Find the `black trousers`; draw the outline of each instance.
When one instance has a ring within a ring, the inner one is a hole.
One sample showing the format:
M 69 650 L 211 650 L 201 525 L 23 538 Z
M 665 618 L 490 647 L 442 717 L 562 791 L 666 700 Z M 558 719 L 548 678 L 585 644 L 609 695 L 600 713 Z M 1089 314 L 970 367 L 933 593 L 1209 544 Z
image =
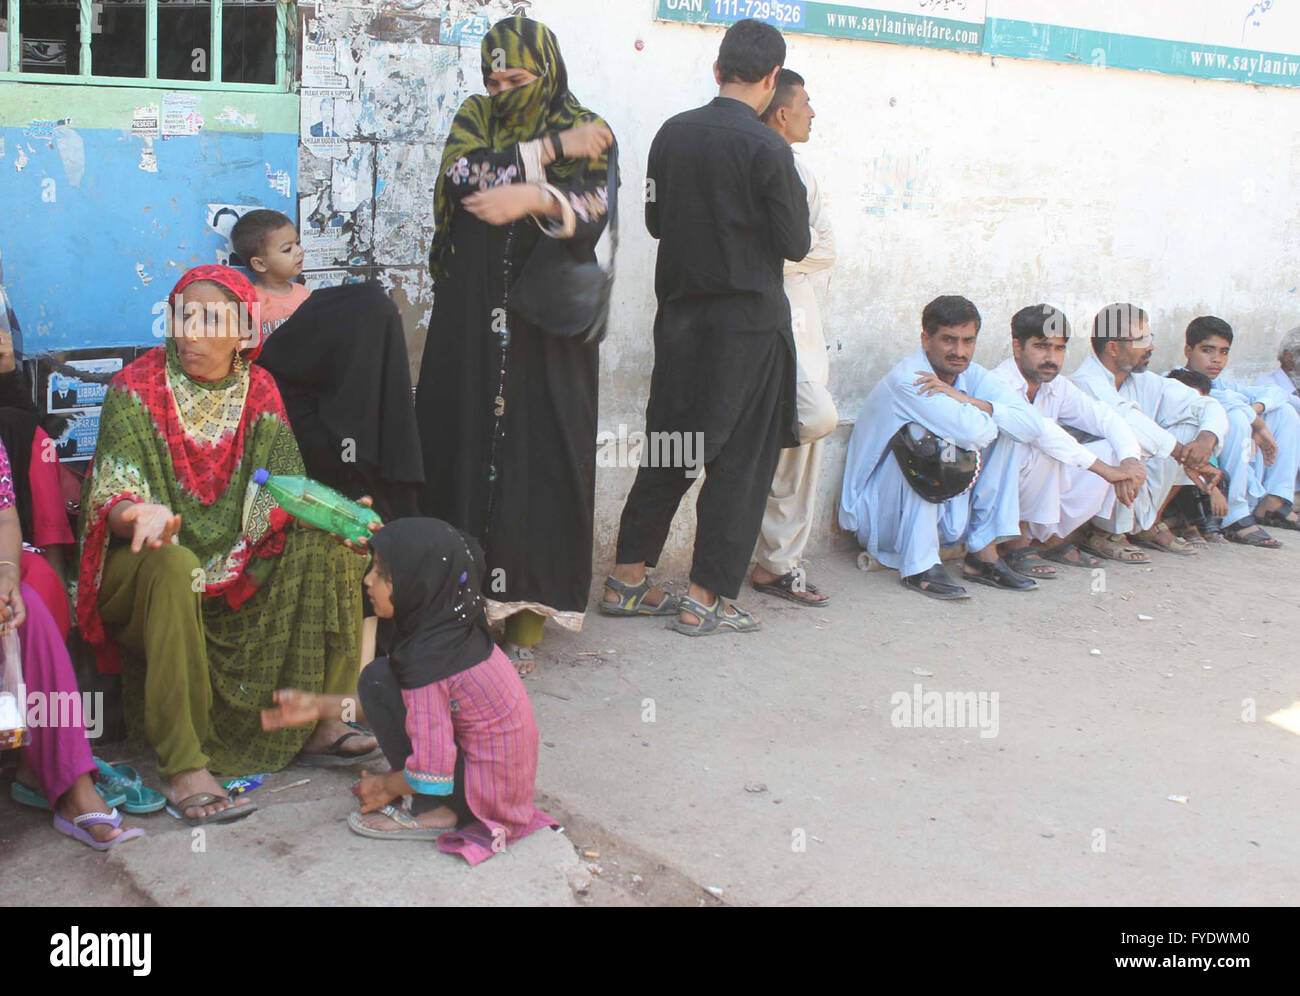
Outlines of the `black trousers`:
M 737 598 L 758 538 L 784 435 L 784 387 L 792 361 L 783 341 L 774 338 L 768 364 L 739 409 L 719 449 L 716 440 L 705 440 L 705 450 L 717 454 L 704 465 L 704 480 L 696 502 L 697 524 L 690 581 L 727 598 Z M 682 497 L 695 482 L 684 467 L 652 467 L 642 463 L 622 512 L 616 556 L 617 562 L 656 565 Z
M 413 750 L 406 728 L 406 710 L 400 689 L 388 658 L 380 656 L 363 669 L 358 682 L 358 692 L 363 712 L 391 768 L 395 771 L 403 770 Z M 446 796 L 424 795 L 412 792 L 412 812 L 416 815 L 446 805 L 455 811 L 461 823 L 473 819 L 464 795 L 464 754 L 458 750 L 452 795 Z

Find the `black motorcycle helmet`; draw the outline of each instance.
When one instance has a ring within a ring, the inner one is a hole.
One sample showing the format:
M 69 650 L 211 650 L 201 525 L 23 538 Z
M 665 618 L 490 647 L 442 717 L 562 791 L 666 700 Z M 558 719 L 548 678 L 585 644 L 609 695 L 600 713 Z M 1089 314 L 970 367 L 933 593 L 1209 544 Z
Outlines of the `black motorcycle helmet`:
M 960 448 L 936 435 L 917 422 L 908 422 L 897 431 L 890 441 L 889 447 L 897 460 L 905 478 L 916 493 L 928 502 L 938 504 L 964 493 L 973 486 L 980 473 L 981 460 L 979 451 Z

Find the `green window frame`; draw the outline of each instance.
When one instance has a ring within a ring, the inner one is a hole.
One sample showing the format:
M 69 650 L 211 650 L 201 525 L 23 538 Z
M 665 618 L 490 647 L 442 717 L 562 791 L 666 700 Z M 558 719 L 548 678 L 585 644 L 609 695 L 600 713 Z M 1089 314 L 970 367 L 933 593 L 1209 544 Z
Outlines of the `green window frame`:
M 275 83 L 222 82 L 222 17 L 224 0 L 210 0 L 211 28 L 208 63 L 212 80 L 183 80 L 159 78 L 157 74 L 158 28 L 158 0 L 145 0 L 145 22 L 146 67 L 144 77 L 94 76 L 91 54 L 92 0 L 79 0 L 80 69 L 87 70 L 78 74 L 58 75 L 22 72 L 19 0 L 7 0 L 7 32 L 8 70 L 0 73 L 0 81 L 141 87 L 152 85 L 178 90 L 209 90 L 255 92 L 287 92 L 290 88 L 288 61 L 288 39 L 290 10 L 297 10 L 294 4 L 276 0 Z

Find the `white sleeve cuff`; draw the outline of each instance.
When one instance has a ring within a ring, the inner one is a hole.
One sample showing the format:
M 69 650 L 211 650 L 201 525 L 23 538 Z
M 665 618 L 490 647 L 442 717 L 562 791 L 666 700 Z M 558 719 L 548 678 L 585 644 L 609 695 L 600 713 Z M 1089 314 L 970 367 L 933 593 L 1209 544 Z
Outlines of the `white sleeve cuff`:
M 525 182 L 534 183 L 544 183 L 546 179 L 544 167 L 541 161 L 541 157 L 543 149 L 542 144 L 547 139 L 538 139 L 519 143 L 518 148 L 523 168 Z

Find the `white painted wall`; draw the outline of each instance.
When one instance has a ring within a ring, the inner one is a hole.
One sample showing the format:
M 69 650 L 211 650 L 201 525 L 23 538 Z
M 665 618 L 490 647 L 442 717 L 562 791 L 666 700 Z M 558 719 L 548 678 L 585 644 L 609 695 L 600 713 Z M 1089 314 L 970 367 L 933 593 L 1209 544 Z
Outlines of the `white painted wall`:
M 1239 375 L 1269 369 L 1281 334 L 1300 323 L 1300 91 L 962 54 L 891 45 L 788 35 L 788 65 L 806 77 L 816 116 L 812 141 L 800 150 L 818 171 L 831 200 L 839 260 L 830 277 L 823 316 L 832 351 L 831 386 L 843 419 L 826 459 L 815 548 L 829 543 L 848 426 L 875 380 L 916 345 L 922 305 L 940 293 L 963 293 L 976 302 L 986 321 L 976 360 L 992 366 L 1009 354 L 1008 319 L 1018 308 L 1044 299 L 1064 308 L 1079 332 L 1086 332 L 1097 309 L 1110 300 L 1131 299 L 1151 311 L 1161 369 L 1180 361 L 1183 328 L 1197 314 L 1216 313 L 1233 324 L 1238 336 L 1233 363 Z M 653 22 L 651 0 L 536 0 L 530 12 L 557 32 L 575 94 L 610 121 L 620 140 L 624 170 L 624 213 L 614 320 L 602 357 L 601 428 L 641 427 L 652 357 L 654 245 L 638 217 L 646 153 L 659 123 L 674 113 L 704 103 L 715 94 L 711 71 L 722 30 Z M 609 554 L 631 472 L 603 471 L 598 485 L 597 550 Z M 665 565 L 681 567 L 691 524 L 682 516 Z M 1088 344 L 1073 344 L 1068 370 L 1084 358 Z

